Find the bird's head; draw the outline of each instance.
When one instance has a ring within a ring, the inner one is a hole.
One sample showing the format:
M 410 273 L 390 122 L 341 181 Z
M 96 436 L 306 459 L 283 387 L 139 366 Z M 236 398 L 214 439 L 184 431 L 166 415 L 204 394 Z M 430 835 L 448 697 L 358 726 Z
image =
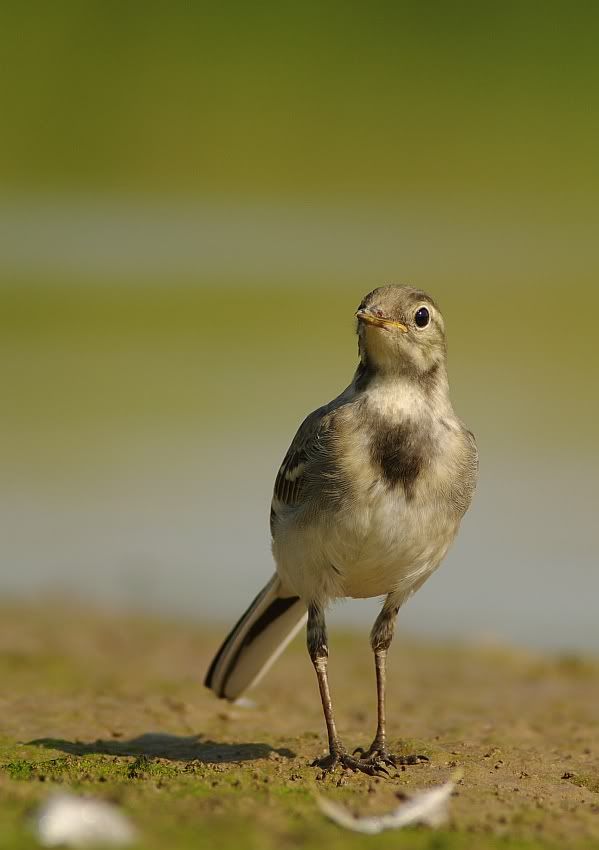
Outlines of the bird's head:
M 443 317 L 433 300 L 426 293 L 408 286 L 388 285 L 374 290 L 364 297 L 356 313 L 358 324 L 359 349 L 362 362 L 378 373 L 388 375 L 404 375 L 417 378 L 436 373 L 445 364 L 446 348 Z

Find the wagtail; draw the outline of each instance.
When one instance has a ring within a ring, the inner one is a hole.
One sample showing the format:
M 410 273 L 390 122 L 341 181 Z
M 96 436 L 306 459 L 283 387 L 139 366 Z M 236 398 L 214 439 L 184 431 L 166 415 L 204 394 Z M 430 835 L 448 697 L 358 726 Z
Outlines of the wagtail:
M 339 766 L 372 774 L 387 771 L 385 766 L 412 763 L 421 757 L 392 755 L 387 748 L 385 718 L 386 655 L 392 640 L 398 610 L 439 566 L 458 530 L 460 522 L 470 504 L 477 480 L 478 454 L 474 437 L 455 414 L 449 397 L 444 321 L 438 306 L 425 292 L 406 286 L 383 286 L 366 295 L 356 312 L 359 362 L 351 384 L 335 399 L 310 414 L 301 425 L 283 461 L 275 481 L 270 521 L 276 572 L 226 638 L 209 669 L 204 683 L 219 696 L 233 701 L 262 677 L 307 619 L 307 647 L 316 672 L 328 735 L 329 754 L 315 763 L 327 771 Z M 378 721 L 375 739 L 368 750 L 346 751 L 336 729 L 327 675 L 329 652 L 324 612 L 329 602 L 341 597 L 364 598 L 385 596 L 370 635 L 376 670 Z

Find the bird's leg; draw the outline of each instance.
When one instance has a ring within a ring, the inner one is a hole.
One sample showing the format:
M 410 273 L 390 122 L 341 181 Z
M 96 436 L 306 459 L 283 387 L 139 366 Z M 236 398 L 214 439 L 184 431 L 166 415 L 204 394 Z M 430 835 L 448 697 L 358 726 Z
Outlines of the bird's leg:
M 307 631 L 307 641 L 309 654 L 316 672 L 324 715 L 326 722 L 330 755 L 334 755 L 341 751 L 341 747 L 337 733 L 328 680 L 328 648 L 326 626 L 323 612 L 321 608 L 313 604 L 309 608 Z
M 334 770 L 338 766 L 375 775 L 381 772 L 387 772 L 378 764 L 370 764 L 363 760 L 350 755 L 341 744 L 336 727 L 328 680 L 328 651 L 326 625 L 322 608 L 315 604 L 310 604 L 308 611 L 307 640 L 309 654 L 316 672 L 322 705 L 326 723 L 329 748 L 329 755 L 321 759 L 316 759 L 311 765 L 321 767 L 325 774 Z
M 385 705 L 386 669 L 387 648 L 374 650 L 377 688 L 377 728 L 375 738 L 373 744 L 378 750 L 385 751 L 386 747 L 386 726 Z
M 428 761 L 427 756 L 415 755 L 399 756 L 390 754 L 386 745 L 386 714 L 385 710 L 386 666 L 387 652 L 393 638 L 397 614 L 399 609 L 390 595 L 375 622 L 371 634 L 371 645 L 373 650 L 375 661 L 377 692 L 377 727 L 375 737 L 369 749 L 365 751 L 360 747 L 355 752 L 361 754 L 361 760 L 369 764 L 398 766 L 404 764 L 415 764 L 421 761 Z

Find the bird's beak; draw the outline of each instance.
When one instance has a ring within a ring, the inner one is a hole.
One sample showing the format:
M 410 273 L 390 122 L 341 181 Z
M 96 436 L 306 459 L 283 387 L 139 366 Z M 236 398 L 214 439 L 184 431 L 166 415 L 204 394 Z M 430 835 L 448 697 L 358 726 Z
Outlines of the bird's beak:
M 377 316 L 365 309 L 359 309 L 355 315 L 358 320 L 379 327 L 395 327 L 405 333 L 408 331 L 408 327 L 404 324 L 400 322 L 382 317 Z

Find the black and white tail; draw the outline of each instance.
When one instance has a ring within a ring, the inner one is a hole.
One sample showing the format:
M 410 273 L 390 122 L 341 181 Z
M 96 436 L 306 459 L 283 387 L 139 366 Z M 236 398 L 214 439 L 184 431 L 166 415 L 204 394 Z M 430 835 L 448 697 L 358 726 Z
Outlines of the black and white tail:
M 203 683 L 219 697 L 234 700 L 259 681 L 301 628 L 307 618 L 307 610 L 300 598 L 285 591 L 276 573 L 254 600 L 227 637 L 214 658 Z

